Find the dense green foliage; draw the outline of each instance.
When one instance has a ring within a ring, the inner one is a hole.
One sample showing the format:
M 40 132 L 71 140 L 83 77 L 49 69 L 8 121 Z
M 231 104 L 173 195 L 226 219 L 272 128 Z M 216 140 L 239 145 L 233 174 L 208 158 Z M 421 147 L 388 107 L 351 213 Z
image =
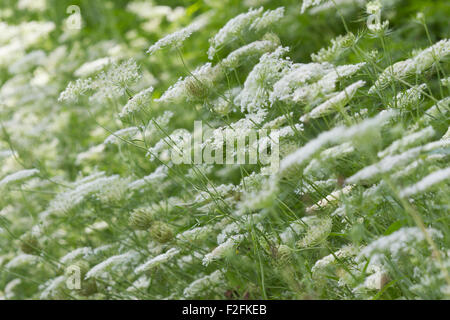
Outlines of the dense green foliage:
M 306 1 L 234 0 L 176 1 L 1 0 L 0 11 L 0 299 L 445 299 L 450 297 L 449 151 L 450 67 L 449 1 L 363 0 Z M 205 145 L 218 149 L 220 133 L 230 129 L 237 137 L 262 128 L 279 135 L 280 171 L 266 173 L 271 164 L 175 164 L 169 150 L 181 145 L 182 137 L 193 135 L 194 121 L 203 121 Z M 80 9 L 82 25 L 75 29 L 66 8 L 73 5 Z

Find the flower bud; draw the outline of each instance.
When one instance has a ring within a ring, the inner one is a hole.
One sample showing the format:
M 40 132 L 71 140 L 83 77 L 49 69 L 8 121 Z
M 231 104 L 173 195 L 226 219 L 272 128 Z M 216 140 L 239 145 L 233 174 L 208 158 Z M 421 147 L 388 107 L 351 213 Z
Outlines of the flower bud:
M 150 229 L 150 233 L 152 238 L 156 241 L 160 243 L 164 243 L 170 241 L 173 237 L 174 234 L 172 228 L 167 224 L 161 221 L 155 221 L 152 225 Z
M 131 214 L 129 220 L 129 225 L 134 229 L 140 230 L 144 230 L 148 229 L 151 225 L 154 219 L 154 213 L 148 208 L 136 208 Z
M 33 235 L 29 233 L 25 233 L 20 239 L 21 243 L 20 242 L 20 247 L 23 252 L 27 254 L 38 255 L 40 251 L 40 245 L 38 239 Z

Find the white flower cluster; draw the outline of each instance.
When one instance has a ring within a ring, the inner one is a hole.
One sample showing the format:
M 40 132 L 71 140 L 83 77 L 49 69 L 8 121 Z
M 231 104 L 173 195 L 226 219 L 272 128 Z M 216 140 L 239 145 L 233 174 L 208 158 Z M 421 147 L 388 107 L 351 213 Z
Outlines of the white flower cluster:
M 365 167 L 350 177 L 346 181 L 349 183 L 356 183 L 377 177 L 378 175 L 385 174 L 390 172 L 399 166 L 407 164 L 416 159 L 421 153 L 425 152 L 429 152 L 436 149 L 450 145 L 450 140 L 439 140 L 434 142 L 431 142 L 425 145 L 409 149 L 399 154 L 385 156 L 383 159 L 376 163 Z
M 180 47 L 184 41 L 188 38 L 195 32 L 199 30 L 205 26 L 207 22 L 207 18 L 200 21 L 197 21 L 182 29 L 166 36 L 159 40 L 148 49 L 146 53 L 152 54 L 164 48 L 171 47 Z
M 258 40 L 260 41 L 255 41 L 251 43 L 239 48 L 232 52 L 224 59 L 220 61 L 220 65 L 225 68 L 235 69 L 241 64 L 243 59 L 253 56 L 259 55 L 273 50 L 278 46 L 275 42 L 268 40 Z
M 373 93 L 385 87 L 390 82 L 394 80 L 401 80 L 409 75 L 418 74 L 428 69 L 435 63 L 437 63 L 449 54 L 450 54 L 450 39 L 443 39 L 426 49 L 419 52 L 409 59 L 397 62 L 384 70 L 370 89 L 368 93 Z
M 415 252 L 416 248 L 415 246 L 421 242 L 425 242 L 426 238 L 424 232 L 417 227 L 405 227 L 387 236 L 384 236 L 372 242 L 360 251 L 357 259 L 370 258 L 372 263 L 375 264 L 382 263 L 385 258 L 385 254 L 390 254 L 393 259 L 399 259 L 401 254 L 410 254 Z M 432 238 L 442 238 L 442 232 L 430 228 L 426 230 Z
M 119 195 L 123 197 L 124 193 L 123 187 L 128 184 L 122 180 L 118 175 L 109 176 L 105 176 L 105 173 L 101 172 L 99 173 L 95 173 L 75 183 L 72 190 L 60 193 L 50 202 L 50 211 L 57 213 L 65 213 L 84 201 L 89 195 L 97 194 L 102 191 L 106 191 L 100 194 L 100 197 L 107 197 L 111 195 L 115 196 L 117 191 L 121 191 Z M 107 190 L 114 192 L 108 196 Z M 114 189 L 119 186 L 123 186 L 119 189 Z
M 428 189 L 435 185 L 436 185 L 443 181 L 450 179 L 450 167 L 443 169 L 431 173 L 415 184 L 404 189 L 400 191 L 400 196 L 405 197 L 409 197 L 415 195 Z
M 405 91 L 398 93 L 394 101 L 390 106 L 390 107 L 402 109 L 406 109 L 412 107 L 412 108 L 416 108 L 418 103 L 422 97 L 422 92 L 427 88 L 426 84 L 423 84 L 415 86 Z
M 0 115 L 3 133 L 0 139 L 0 206 L 0 266 L 13 276 L 0 277 L 0 298 L 41 298 L 140 299 L 257 298 L 264 292 L 268 298 L 417 298 L 442 298 L 449 290 L 445 219 L 448 203 L 450 129 L 447 124 L 450 107 L 446 66 L 438 63 L 448 57 L 450 40 L 444 39 L 384 69 L 383 61 L 401 57 L 396 47 L 411 48 L 412 36 L 400 32 L 397 46 L 386 45 L 382 53 L 367 47 L 391 36 L 387 33 L 374 42 L 389 25 L 379 19 L 368 25 L 369 32 L 357 32 L 356 20 L 345 26 L 348 33 L 337 36 L 333 23 L 363 14 L 381 18 L 383 5 L 390 7 L 397 0 L 304 0 L 300 9 L 310 14 L 299 17 L 299 2 L 277 8 L 275 1 L 248 0 L 229 11 L 225 1 L 210 1 L 185 9 L 136 0 L 127 4 L 128 15 L 135 14 L 138 20 L 129 31 L 120 22 L 116 27 L 125 37 L 89 39 L 92 30 L 83 28 L 83 38 L 65 29 L 59 37 L 48 37 L 55 24 L 46 22 L 0 23 L 0 67 L 3 71 L 0 92 Z M 322 37 L 304 36 L 297 45 L 296 30 L 317 30 L 316 20 L 326 17 L 330 22 Z M 68 291 L 65 285 L 71 265 L 81 268 L 81 289 Z M 21 14 L 48 17 L 30 1 L 19 0 Z M 394 26 L 403 19 L 393 7 L 385 12 Z M 15 16 L 0 8 L 0 18 L 11 22 Z M 229 19 L 228 15 L 239 8 L 256 7 Z M 200 32 L 206 26 L 219 31 L 208 40 L 207 32 Z M 155 54 L 174 47 L 179 55 Z M 203 120 L 200 147 L 198 125 L 194 120 Z M 160 36 L 160 40 L 148 45 L 147 37 Z M 310 15 L 332 8 L 336 11 L 314 16 Z M 175 160 L 176 151 L 183 155 L 182 164 Z M 113 1 L 98 8 L 117 8 Z M 41 285 L 30 285 L 29 274 Z M 217 163 L 211 164 L 205 156 L 214 156 Z M 443 23 L 436 20 L 429 32 Z M 261 275 L 267 290 L 260 288 Z M 368 93 L 365 84 L 373 84 Z
M 34 176 L 39 173 L 39 169 L 26 169 L 28 170 L 24 170 L 18 171 L 9 175 L 8 175 L 1 180 L 0 181 L 0 187 L 3 187 L 9 184 L 14 182 L 21 181 L 30 177 Z
M 132 260 L 135 259 L 138 254 L 137 252 L 131 251 L 123 254 L 112 256 L 107 259 L 96 265 L 87 272 L 85 276 L 85 279 L 93 278 L 101 276 L 104 271 L 105 273 L 105 269 L 124 264 L 128 263 Z
M 235 104 L 241 106 L 241 111 L 253 112 L 268 106 L 268 102 L 270 94 L 270 88 L 288 71 L 291 64 L 289 60 L 282 58 L 287 52 L 289 48 L 278 47 L 273 53 L 266 53 L 261 57 L 259 62 L 248 75 L 244 84 L 242 91 L 235 97 Z
M 223 28 L 219 30 L 217 34 L 210 40 L 210 47 L 208 51 L 208 55 L 209 59 L 213 59 L 218 49 L 222 46 L 233 40 L 234 38 L 239 36 L 244 29 L 249 27 L 253 21 L 263 13 L 263 7 L 256 9 L 251 9 L 247 12 L 239 15 L 229 20 Z
M 119 115 L 120 117 L 124 117 L 124 116 L 137 111 L 144 107 L 150 101 L 151 97 L 151 95 L 154 89 L 152 86 L 148 88 L 141 91 L 131 98 L 129 100 L 125 106 L 123 108 L 120 114 Z
M 135 82 L 141 77 L 138 66 L 132 58 L 119 64 L 112 63 L 108 70 L 100 73 L 93 79 L 89 78 L 83 79 L 85 78 L 78 79 L 74 82 L 70 82 L 65 90 L 60 95 L 58 100 L 71 102 L 77 100 L 79 96 L 91 90 L 96 91 L 90 98 L 91 101 L 101 103 L 113 98 L 124 95 L 129 86 Z M 89 72 L 82 69 L 83 73 L 93 73 L 92 66 L 88 66 Z
M 316 54 L 312 54 L 311 57 L 312 61 L 320 63 L 321 62 L 331 62 L 338 59 L 342 55 L 351 47 L 356 43 L 356 38 L 353 33 L 347 33 L 349 34 L 339 36 L 336 38 L 331 40 L 331 45 L 327 48 L 323 48 L 318 52 Z
M 107 57 L 103 57 L 105 58 L 100 58 L 93 61 L 90 61 L 85 63 L 78 68 L 73 74 L 77 77 L 86 77 L 98 72 L 105 68 L 105 67 L 111 63 L 111 58 Z
M 143 264 L 139 266 L 135 269 L 135 272 L 139 274 L 140 273 L 150 270 L 170 260 L 174 257 L 180 253 L 180 249 L 172 248 L 168 250 L 168 251 L 153 258 L 152 258 Z
M 223 275 L 223 271 L 217 270 L 212 273 L 208 275 L 198 279 L 193 282 L 187 287 L 184 289 L 183 294 L 186 299 L 193 298 L 199 295 L 202 291 L 207 289 L 210 290 L 213 286 L 213 288 L 221 284 L 224 280 Z
M 183 99 L 187 99 L 204 98 L 208 94 L 208 90 L 219 77 L 221 77 L 222 73 L 218 65 L 213 67 L 211 63 L 207 63 L 190 72 L 190 75 L 184 78 L 180 78 L 177 82 L 166 90 L 161 97 L 154 101 L 167 103 L 170 102 L 178 102 Z
M 213 261 L 221 258 L 239 245 L 240 242 L 244 239 L 244 235 L 234 235 L 229 238 L 229 239 L 222 243 L 211 252 L 204 256 L 204 257 L 202 261 L 203 265 L 207 266 L 208 265 Z

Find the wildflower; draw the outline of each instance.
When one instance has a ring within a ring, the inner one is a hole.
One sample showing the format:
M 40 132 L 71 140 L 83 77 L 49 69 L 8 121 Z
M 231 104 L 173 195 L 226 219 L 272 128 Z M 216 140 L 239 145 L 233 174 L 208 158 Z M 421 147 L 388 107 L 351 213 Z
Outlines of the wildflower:
M 428 189 L 437 184 L 450 178 L 450 167 L 444 169 L 438 170 L 431 173 L 415 184 L 404 189 L 400 191 L 400 197 L 409 197 L 415 195 Z
M 184 78 L 180 78 L 176 83 L 167 89 L 159 99 L 154 100 L 158 102 L 176 102 L 185 99 L 191 100 L 200 99 L 204 99 L 209 93 L 210 88 L 213 86 L 214 82 L 218 80 L 222 75 L 219 67 L 215 66 L 213 67 L 211 63 L 207 63 L 199 67 L 190 73 L 192 74 Z
M 441 79 L 441 83 L 443 86 L 450 87 L 450 77 L 445 78 Z
M 219 114 L 222 115 L 226 115 L 233 111 L 234 111 L 234 106 L 233 102 L 234 100 L 241 90 L 241 87 L 235 87 L 223 93 L 223 95 L 219 97 L 214 101 L 212 102 L 213 110 Z
M 17 5 L 17 8 L 21 10 L 26 10 L 38 12 L 42 12 L 46 10 L 47 9 L 46 0 L 20 0 Z
M 331 40 L 331 45 L 327 49 L 323 48 L 316 54 L 312 54 L 311 57 L 312 61 L 317 62 L 331 62 L 338 59 L 346 50 L 354 45 L 356 41 L 356 38 L 353 33 L 349 32 L 349 33 L 343 36 L 339 36 L 336 38 Z
M 115 132 L 106 138 L 104 142 L 105 145 L 110 144 L 115 144 L 119 142 L 120 141 L 125 140 L 132 137 L 139 131 L 139 127 L 130 127 L 122 129 L 121 129 Z
M 311 63 L 307 64 L 294 64 L 286 74 L 278 81 L 274 84 L 270 99 L 271 103 L 276 100 L 299 102 L 306 104 L 316 104 L 333 92 L 335 89 L 337 81 L 350 76 L 357 72 L 366 63 L 361 63 L 353 65 L 344 65 L 335 67 L 328 63 Z
M 244 213 L 249 211 L 256 210 L 271 206 L 276 198 L 277 194 L 279 191 L 279 187 L 276 180 L 272 178 L 268 178 L 265 183 L 260 189 L 243 193 L 243 199 L 238 205 L 239 210 L 235 213 L 240 215 Z
M 289 69 L 273 86 L 273 91 L 270 98 L 271 101 L 280 100 L 286 100 L 292 97 L 293 93 L 296 88 L 304 86 L 310 82 L 314 82 L 314 80 L 317 80 L 324 76 L 326 73 L 331 71 L 332 67 L 330 64 L 324 63 L 310 63 L 308 64 L 293 64 Z
M 197 21 L 184 28 L 166 36 L 159 40 L 148 49 L 146 53 L 152 54 L 164 48 L 171 47 L 180 47 L 184 41 L 188 38 L 195 32 L 203 28 L 207 21 L 205 20 Z
M 155 186 L 162 182 L 163 179 L 167 177 L 168 171 L 168 167 L 164 165 L 160 165 L 154 172 L 140 179 L 131 182 L 128 187 L 130 190 L 134 190 L 143 188 L 147 186 L 151 186 L 153 185 Z
M 329 189 L 336 186 L 337 184 L 337 179 L 329 179 L 325 180 L 316 180 L 313 182 L 306 182 L 299 188 L 293 191 L 297 194 L 302 195 L 304 195 L 309 193 L 313 193 L 317 190 Z M 305 173 L 311 171 L 309 164 L 305 169 Z
M 42 290 L 42 292 L 39 298 L 44 300 L 56 297 L 58 297 L 66 281 L 66 276 L 62 275 L 55 278 L 49 280 L 41 286 L 40 285 L 40 290 Z
M 385 270 L 384 270 L 380 267 L 378 267 L 374 273 L 365 278 L 364 283 L 360 286 L 356 287 L 354 291 L 360 290 L 362 287 L 366 289 L 373 290 L 381 290 L 389 281 L 389 277 L 386 272 Z
M 439 101 L 427 110 L 425 114 L 419 119 L 417 123 L 427 125 L 431 124 L 434 120 L 439 119 L 442 117 L 445 117 L 450 110 L 450 97 L 446 97 Z
M 397 155 L 389 155 L 385 157 L 380 161 L 376 163 L 366 167 L 362 169 L 346 180 L 349 183 L 355 183 L 373 178 L 381 174 L 390 172 L 397 167 L 401 165 L 406 164 L 417 158 L 422 152 L 430 151 L 450 144 L 450 141 L 443 140 L 429 143 L 425 145 L 409 149 Z
M 376 14 L 380 12 L 382 8 L 382 4 L 381 4 L 380 0 L 373 0 L 375 1 L 371 1 L 366 4 L 366 10 L 367 14 Z
M 133 251 L 130 251 L 123 254 L 112 256 L 107 259 L 96 265 L 87 272 L 85 276 L 85 279 L 94 278 L 99 276 L 104 272 L 106 268 L 117 265 L 119 265 L 127 263 L 136 258 L 137 254 L 137 253 Z
M 75 163 L 78 165 L 82 164 L 85 161 L 89 161 L 100 160 L 98 159 L 102 157 L 101 156 L 105 149 L 105 145 L 106 144 L 102 143 L 101 144 L 90 147 L 89 149 L 83 152 L 81 152 L 77 155 Z
M 192 242 L 190 241 L 200 241 L 204 239 L 209 236 L 209 235 L 212 231 L 212 227 L 208 226 L 204 226 L 202 227 L 198 227 L 184 231 L 184 232 L 177 235 L 176 238 L 180 240 Z
M 389 254 L 396 262 L 402 254 L 409 254 L 414 253 L 416 245 L 425 241 L 425 234 L 417 227 L 404 227 L 387 236 L 383 236 L 372 242 L 364 248 L 363 248 L 358 256 L 359 260 L 366 258 L 371 258 L 371 263 L 377 264 L 378 263 L 382 263 L 386 257 L 385 254 Z M 437 230 L 429 228 L 427 231 L 432 237 L 438 238 L 442 238 L 442 233 Z
M 114 63 L 111 66 L 107 71 L 103 71 L 97 76 L 92 84 L 92 88 L 97 92 L 89 98 L 95 102 L 101 102 L 108 98 L 112 98 L 123 95 L 128 87 L 139 79 L 142 76 L 139 72 L 139 68 L 133 59 L 128 59 L 120 64 Z
M 191 298 L 196 297 L 206 289 L 210 290 L 219 286 L 223 283 L 224 279 L 222 270 L 217 270 L 212 273 L 206 276 L 200 278 L 196 280 L 190 284 L 184 289 L 183 293 L 184 297 L 188 299 Z
M 284 15 L 284 11 L 285 11 L 284 7 L 280 7 L 274 10 L 269 10 L 265 12 L 262 16 L 256 18 L 252 23 L 249 28 L 251 31 L 255 31 L 258 32 L 266 29 L 270 26 L 282 19 Z
M 355 256 L 358 254 L 359 250 L 358 248 L 352 245 L 348 245 L 343 247 L 335 252 L 324 257 L 319 260 L 317 260 L 311 270 L 313 274 L 317 273 L 321 270 L 322 270 L 328 266 L 337 262 L 339 263 L 343 259 Z
M 150 230 L 150 236 L 156 241 L 160 243 L 165 243 L 169 241 L 173 238 L 173 229 L 168 224 L 161 221 L 154 221 L 151 226 L 149 232 Z
M 422 97 L 422 92 L 427 88 L 426 84 L 423 84 L 415 86 L 403 92 L 400 92 L 396 97 L 393 104 L 392 102 L 389 106 L 393 108 L 398 107 L 396 108 L 405 109 L 412 107 L 416 107 L 418 103 Z
M 84 94 L 86 92 L 92 88 L 92 79 L 88 78 L 86 79 L 78 79 L 74 82 L 70 82 L 66 88 L 60 95 L 58 99 L 58 101 L 62 102 L 63 101 L 72 102 L 77 100 L 79 96 Z
M 329 218 L 324 218 L 322 219 L 314 220 L 307 223 L 309 226 L 306 233 L 303 238 L 297 241 L 296 245 L 301 248 L 310 247 L 319 243 L 325 240 L 328 236 L 331 231 L 332 227 L 332 220 Z
M 21 254 L 17 255 L 7 263 L 6 263 L 5 267 L 8 269 L 12 269 L 22 267 L 26 265 L 34 265 L 40 260 L 38 256 L 24 253 L 25 254 Z
M 409 75 L 416 73 L 418 74 L 424 71 L 447 56 L 450 52 L 450 39 L 443 39 L 426 49 L 419 52 L 409 59 L 402 61 L 400 61 L 386 68 L 378 78 L 374 85 L 370 88 L 369 93 L 373 93 L 377 90 L 384 88 L 391 80 L 402 79 Z
M 119 176 L 115 176 L 109 179 L 109 183 L 106 184 L 100 189 L 95 192 L 95 198 L 101 202 L 105 204 L 116 204 L 126 198 L 128 194 L 128 186 L 130 182 L 130 177 L 124 178 L 120 178 Z
M 34 176 L 39 173 L 39 169 L 28 169 L 24 170 L 21 170 L 6 176 L 1 180 L 0 181 L 0 187 L 2 187 L 6 186 L 11 183 L 21 181 L 33 176 Z
M 382 5 L 380 1 L 378 0 L 373 0 L 375 1 L 371 1 L 366 4 L 366 11 L 369 16 L 367 24 L 368 29 L 373 33 L 377 35 L 383 33 L 387 28 L 389 24 L 389 21 L 387 21 L 381 22 L 381 13 Z M 374 18 L 376 22 L 374 22 L 370 20 Z
M 61 258 L 60 257 L 60 262 L 64 264 L 66 264 L 82 256 L 85 258 L 92 254 L 93 252 L 92 248 L 88 247 L 80 247 L 82 248 L 78 248 L 68 253 Z
M 222 46 L 233 40 L 237 37 L 256 20 L 256 18 L 260 17 L 263 11 L 263 7 L 256 9 L 251 9 L 247 12 L 239 15 L 233 18 L 226 23 L 210 41 L 210 47 L 208 50 L 208 55 L 209 59 L 213 59 L 218 49 Z
M 378 152 L 378 157 L 382 158 L 388 155 L 391 155 L 397 152 L 402 150 L 407 147 L 418 144 L 434 136 L 436 131 L 430 126 L 418 131 L 404 136 L 400 139 L 395 141 L 388 147 L 382 151 Z
M 111 58 L 107 57 L 103 57 L 105 58 L 100 58 L 93 61 L 87 62 L 85 63 L 77 69 L 74 73 L 75 76 L 80 77 L 86 77 L 91 75 L 97 72 L 102 70 L 103 68 L 111 63 Z
M 318 202 L 318 203 L 312 206 L 307 208 L 306 211 L 307 213 L 311 213 L 324 207 L 330 204 L 331 203 L 338 201 L 341 196 L 347 194 L 353 189 L 353 185 L 349 185 L 340 190 L 336 190 L 326 197 Z
M 4 289 L 5 293 L 5 298 L 8 299 L 14 299 L 15 295 L 15 291 L 14 293 L 15 288 L 21 284 L 22 282 L 22 280 L 18 278 L 12 280 L 7 283 Z
M 8 70 L 10 73 L 17 74 L 24 73 L 36 66 L 38 66 L 44 63 L 46 56 L 45 52 L 41 50 L 36 50 L 29 53 L 9 66 Z
M 293 251 L 289 246 L 282 244 L 277 247 L 277 256 L 278 260 L 281 265 L 285 265 L 291 262 L 292 260 L 292 251 Z
M 269 52 L 275 49 L 278 45 L 272 41 L 266 40 L 262 40 L 258 41 L 255 41 L 240 48 L 232 52 L 224 59 L 220 63 L 221 66 L 225 68 L 236 69 L 242 62 L 243 58 L 246 58 L 264 53 Z
M 83 202 L 87 196 L 92 195 L 107 187 L 114 188 L 114 182 L 121 182 L 119 176 L 115 175 L 107 177 L 103 172 L 93 174 L 77 182 L 72 190 L 59 193 L 50 203 L 49 208 L 50 212 L 67 212 Z M 103 199 L 108 200 L 108 192 L 105 191 L 101 197 Z M 124 191 L 121 187 L 119 196 L 122 196 Z M 112 192 L 111 194 L 114 199 L 116 193 Z
M 142 272 L 150 270 L 158 266 L 163 263 L 167 262 L 180 253 L 180 249 L 172 248 L 168 250 L 168 251 L 153 258 L 152 258 L 143 264 L 137 267 L 135 270 L 136 273 L 142 273 Z
M 136 280 L 135 280 L 131 286 L 126 289 L 126 291 L 130 292 L 143 290 L 147 289 L 150 285 L 151 279 L 145 275 L 143 275 Z
M 327 0 L 304 0 L 302 4 L 301 11 L 302 14 L 309 8 L 323 4 Z
M 130 215 L 129 219 L 129 223 L 132 228 L 140 230 L 145 230 L 149 228 L 154 220 L 154 212 L 149 208 L 144 207 L 140 208 L 134 209 Z
M 386 111 L 388 112 L 383 112 L 373 118 L 364 120 L 364 121 L 356 125 L 349 127 L 336 127 L 328 131 L 322 133 L 316 138 L 307 143 L 306 145 L 282 159 L 280 166 L 280 172 L 281 174 L 290 167 L 295 166 L 300 166 L 307 160 L 326 145 L 333 142 L 340 142 L 351 139 L 357 135 L 362 135 L 367 132 L 369 132 L 389 120 L 395 113 Z
M 289 50 L 287 48 L 279 47 L 272 53 L 266 53 L 261 57 L 259 62 L 253 69 L 248 76 L 244 84 L 244 87 L 235 99 L 235 104 L 240 105 L 242 111 L 253 112 L 265 107 L 268 105 L 268 100 L 270 93 L 269 88 L 287 72 L 291 62 L 281 57 Z
M 142 108 L 150 101 L 151 95 L 153 91 L 153 86 L 148 88 L 141 91 L 130 99 L 124 107 L 119 115 L 120 117 L 124 117 L 124 116 L 137 111 Z
M 357 82 L 345 88 L 345 89 L 328 100 L 315 108 L 307 114 L 303 115 L 300 119 L 300 121 L 304 122 L 312 118 L 316 118 L 324 116 L 334 111 L 339 111 L 343 107 L 350 101 L 357 90 L 365 85 L 365 82 L 361 80 Z
M 227 240 L 221 244 L 212 251 L 203 257 L 202 264 L 206 266 L 208 265 L 215 260 L 219 259 L 223 257 L 233 249 L 237 247 L 242 240 L 244 239 L 244 235 L 238 234 L 240 235 L 236 235 L 232 236 Z
M 191 133 L 184 129 L 177 129 L 169 135 L 163 138 L 159 141 L 152 147 L 148 149 L 147 156 L 149 156 L 151 161 L 153 161 L 156 159 L 167 161 L 169 161 L 170 154 L 169 153 L 169 148 L 174 148 L 173 152 L 177 151 L 181 153 L 181 146 L 189 147 L 185 142 L 190 141 Z

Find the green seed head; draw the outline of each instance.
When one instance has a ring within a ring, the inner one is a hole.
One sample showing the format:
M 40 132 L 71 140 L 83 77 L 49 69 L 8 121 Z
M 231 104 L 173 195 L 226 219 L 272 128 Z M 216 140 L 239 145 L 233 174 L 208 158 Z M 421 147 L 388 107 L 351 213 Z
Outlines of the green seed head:
M 156 241 L 161 243 L 165 243 L 169 241 L 173 238 L 173 229 L 167 224 L 163 222 L 159 221 L 155 221 L 152 225 L 150 229 L 150 233 L 152 238 Z
M 131 214 L 129 220 L 129 225 L 134 229 L 141 230 L 145 230 L 149 228 L 150 228 L 154 219 L 154 215 L 152 211 L 148 208 L 136 208 Z

